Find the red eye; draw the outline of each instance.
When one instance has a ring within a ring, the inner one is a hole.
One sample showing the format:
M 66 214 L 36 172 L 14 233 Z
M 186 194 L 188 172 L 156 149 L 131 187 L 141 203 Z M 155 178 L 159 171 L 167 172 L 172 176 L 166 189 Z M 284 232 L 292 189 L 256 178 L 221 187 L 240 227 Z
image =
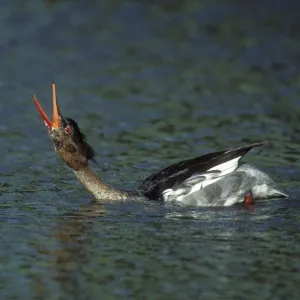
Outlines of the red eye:
M 69 125 L 67 125 L 64 130 L 65 130 L 66 133 L 70 133 L 71 129 Z

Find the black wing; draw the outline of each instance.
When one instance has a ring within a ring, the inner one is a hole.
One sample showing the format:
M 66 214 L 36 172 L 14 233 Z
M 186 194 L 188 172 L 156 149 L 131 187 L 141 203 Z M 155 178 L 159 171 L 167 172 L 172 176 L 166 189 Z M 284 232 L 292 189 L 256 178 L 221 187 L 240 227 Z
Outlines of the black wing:
M 164 190 L 171 188 L 180 184 L 195 173 L 202 173 L 214 167 L 238 157 L 242 158 L 245 154 L 253 148 L 261 146 L 265 144 L 265 142 L 258 142 L 242 147 L 234 149 L 211 153 L 191 159 L 182 161 L 178 163 L 173 164 L 158 172 L 153 174 L 144 180 L 138 189 L 142 194 L 151 199 L 156 200 L 160 198 Z

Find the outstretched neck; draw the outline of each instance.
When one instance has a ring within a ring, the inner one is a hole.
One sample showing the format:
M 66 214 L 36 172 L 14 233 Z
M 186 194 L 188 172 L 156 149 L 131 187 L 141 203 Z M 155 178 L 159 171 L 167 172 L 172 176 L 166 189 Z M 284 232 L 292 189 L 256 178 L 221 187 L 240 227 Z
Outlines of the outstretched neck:
M 88 166 L 84 167 L 79 170 L 72 170 L 83 185 L 88 191 L 94 195 L 97 200 L 120 200 L 128 198 L 128 194 L 125 192 L 120 191 L 103 182 L 101 178 Z

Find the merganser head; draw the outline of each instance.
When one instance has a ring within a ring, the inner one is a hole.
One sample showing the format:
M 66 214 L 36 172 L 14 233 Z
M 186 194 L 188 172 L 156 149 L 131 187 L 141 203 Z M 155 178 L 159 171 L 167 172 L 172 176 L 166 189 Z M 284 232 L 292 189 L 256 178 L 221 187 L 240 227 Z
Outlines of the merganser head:
M 95 153 L 91 146 L 87 142 L 85 136 L 81 132 L 77 123 L 73 119 L 69 118 L 64 118 L 60 113 L 57 101 L 56 87 L 55 83 L 52 83 L 53 103 L 53 122 L 51 122 L 43 110 L 37 99 L 34 95 L 32 96 L 37 108 L 41 115 L 44 121 L 54 145 L 55 150 L 71 169 L 78 170 L 88 165 L 88 160 L 93 160 Z

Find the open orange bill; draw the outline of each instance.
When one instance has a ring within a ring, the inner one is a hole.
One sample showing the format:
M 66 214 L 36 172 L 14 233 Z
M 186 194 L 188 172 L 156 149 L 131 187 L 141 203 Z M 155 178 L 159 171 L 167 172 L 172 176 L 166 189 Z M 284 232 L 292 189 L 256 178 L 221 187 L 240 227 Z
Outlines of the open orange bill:
M 51 122 L 42 108 L 34 94 L 32 97 L 36 105 L 38 110 L 40 113 L 42 117 L 45 122 L 46 126 L 50 128 L 59 128 L 59 110 L 57 102 L 57 99 L 56 86 L 54 82 L 52 84 L 52 91 L 53 109 L 53 122 Z

